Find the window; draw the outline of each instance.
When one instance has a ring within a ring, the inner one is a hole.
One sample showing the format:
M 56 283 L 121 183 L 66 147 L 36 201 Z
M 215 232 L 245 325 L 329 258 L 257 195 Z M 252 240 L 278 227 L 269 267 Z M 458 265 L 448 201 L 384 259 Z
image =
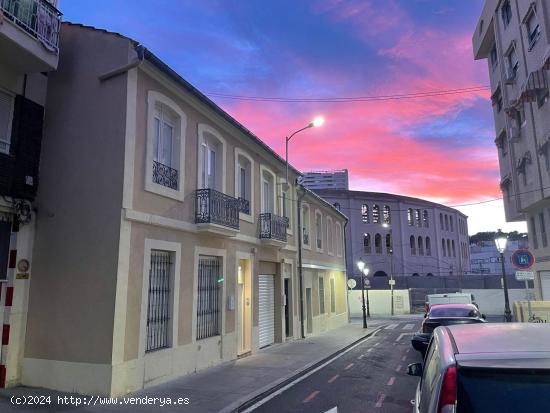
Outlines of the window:
M 442 252 L 444 254 L 442 254 L 444 258 L 446 256 L 446 252 L 445 241 L 446 240 L 442 239 Z
M 386 250 L 387 254 L 392 254 L 393 252 L 392 245 L 392 241 L 391 236 L 390 234 L 386 234 L 385 240 L 386 246 Z
M 252 216 L 254 215 L 254 187 L 253 180 L 254 162 L 250 157 L 239 149 L 236 147 L 235 152 L 236 165 L 235 176 L 235 197 L 239 199 L 239 212 L 245 216 L 241 215 L 242 218 L 253 222 Z
M 158 250 L 151 250 L 149 277 L 148 304 L 147 311 L 146 350 L 148 352 L 165 348 L 170 346 L 171 302 L 171 291 L 173 287 L 171 281 L 173 260 L 171 252 Z
M 424 227 L 428 228 L 429 226 L 429 214 L 427 210 L 425 210 L 424 209 L 423 214 Z
M 333 314 L 336 310 L 335 305 L 335 282 L 334 278 L 330 278 L 330 301 L 331 311 Z
M 447 254 L 450 258 L 451 256 L 451 244 L 449 239 L 447 239 Z
M 309 238 L 310 234 L 310 210 L 308 205 L 306 204 L 302 204 L 302 238 L 303 243 L 305 246 L 309 246 L 310 244 Z
M 413 212 L 412 208 L 408 208 L 407 213 L 407 217 L 409 227 L 414 225 L 413 218 Z
M 369 207 L 367 204 L 363 204 L 361 208 L 361 212 L 362 220 L 363 223 L 368 223 L 370 222 L 369 217 Z
M 440 229 L 443 230 L 444 230 L 444 226 L 443 215 L 444 214 L 440 213 Z
M 380 223 L 380 211 L 379 206 L 375 204 L 372 209 L 372 219 L 373 223 Z
M 492 103 L 496 108 L 497 113 L 500 113 L 503 107 L 503 103 L 502 94 L 500 88 L 501 87 L 499 87 L 492 96 Z
M 525 108 L 522 105 L 520 109 L 516 111 L 516 122 L 518 127 L 521 128 L 525 126 L 526 124 Z
M 328 217 L 326 218 L 327 232 L 327 246 L 328 254 L 333 254 L 334 252 L 334 246 L 333 225 L 332 218 Z
M 324 280 L 322 275 L 320 275 L 318 280 L 319 286 L 319 300 L 320 314 L 324 314 L 325 312 L 325 301 L 324 284 Z
M 425 248 L 426 246 L 426 254 L 427 256 L 431 256 L 431 241 L 429 237 L 426 237 L 425 244 L 426 242 Z
M 501 8 L 501 15 L 503 22 L 505 28 L 509 25 L 512 18 L 512 9 L 509 0 L 506 0 L 503 4 Z
M 453 232 L 454 232 L 454 225 L 453 216 L 449 216 L 450 231 Z
M 291 231 L 293 226 L 292 223 L 293 211 L 291 199 L 292 199 L 292 190 L 290 186 L 285 190 L 282 184 L 281 186 L 281 200 L 280 204 L 281 212 L 281 216 L 287 218 L 288 222 L 288 230 Z
M 425 255 L 424 254 L 424 250 L 423 239 L 420 235 L 418 238 L 418 254 L 421 256 Z
M 530 12 L 525 22 L 526 27 L 527 31 L 529 46 L 529 51 L 533 48 L 537 41 L 540 36 L 540 27 L 538 22 L 537 15 L 535 8 L 533 7 Z
M 415 212 L 415 222 L 416 226 L 421 227 L 422 225 L 421 217 L 421 213 L 420 209 L 416 209 Z
M 343 237 L 341 224 L 338 222 L 336 222 L 336 253 L 339 258 L 343 255 Z
M 322 249 L 322 216 L 320 212 L 316 212 L 316 245 L 318 250 Z
M 490 55 L 490 62 L 493 69 L 497 67 L 498 61 L 497 53 L 496 44 L 492 47 Z
M 384 205 L 383 210 L 383 223 L 388 224 L 392 223 L 391 222 L 391 211 L 389 206 L 388 205 Z
M 265 167 L 261 167 L 261 213 L 275 213 L 275 175 Z
M 197 288 L 197 317 L 196 336 L 197 340 L 220 335 L 221 331 L 221 305 L 222 301 L 221 296 L 221 289 L 223 277 L 220 257 L 201 255 L 199 257 Z
M 519 61 L 515 45 L 514 43 L 510 48 L 505 56 L 506 64 L 506 75 L 507 79 L 506 80 L 510 82 L 516 79 L 519 66 Z
M 184 181 L 183 176 L 185 155 L 184 157 L 185 142 L 186 116 L 176 103 L 167 97 L 155 91 L 149 91 L 147 99 L 147 128 L 146 171 L 145 190 L 164 196 L 178 200 L 183 200 L 184 195 L 183 186 Z M 2 122 L 2 117 L 0 113 L 0 125 Z
M 546 230 L 545 226 L 544 213 L 539 213 L 539 219 L 541 230 L 541 236 L 542 246 L 543 248 L 547 247 L 548 244 Z
M 453 257 L 457 257 L 456 256 L 455 242 L 453 239 L 452 241 L 452 249 Z
M 382 239 L 381 235 L 377 233 L 375 236 L 375 250 L 376 254 L 382 254 Z
M 415 238 L 412 234 L 410 237 L 410 245 L 411 255 L 416 255 L 416 243 Z
M 445 224 L 445 230 L 448 231 L 449 229 L 448 215 L 445 214 L 444 216 Z
M 13 95 L 7 93 L 1 90 L 0 91 L 0 152 L 8 153 L 10 152 L 12 120 L 13 116 L 14 99 Z
M 370 254 L 371 252 L 371 237 L 369 233 L 365 233 L 363 237 L 363 241 L 364 251 L 366 254 Z
M 219 133 L 214 129 L 207 125 L 199 124 L 199 137 L 198 188 L 205 189 L 212 189 L 220 192 L 225 193 L 225 178 L 226 174 L 225 167 L 225 141 Z

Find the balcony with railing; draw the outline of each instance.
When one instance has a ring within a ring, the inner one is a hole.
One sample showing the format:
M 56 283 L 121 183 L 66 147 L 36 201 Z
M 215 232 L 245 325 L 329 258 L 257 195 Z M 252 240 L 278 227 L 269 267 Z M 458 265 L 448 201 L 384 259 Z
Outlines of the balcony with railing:
M 264 243 L 274 245 L 281 245 L 287 243 L 287 238 L 288 218 L 279 216 L 272 213 L 262 213 L 260 216 L 260 238 Z
M 244 198 L 240 197 L 238 199 L 239 208 L 239 212 L 241 212 L 245 214 L 250 215 L 250 201 Z
M 199 189 L 195 191 L 195 222 L 200 232 L 208 232 L 226 236 L 235 236 L 239 231 L 239 200 L 228 195 L 222 193 L 213 189 Z
M 154 183 L 161 185 L 174 190 L 178 190 L 178 181 L 179 175 L 177 170 L 171 167 L 156 161 L 153 161 L 153 170 L 152 179 Z
M 48 0 L 0 0 L 0 12 L 4 21 L 0 26 L 0 54 L 8 56 L 26 71 L 45 71 L 52 70 L 57 67 L 59 46 L 59 36 L 61 24 L 61 13 Z

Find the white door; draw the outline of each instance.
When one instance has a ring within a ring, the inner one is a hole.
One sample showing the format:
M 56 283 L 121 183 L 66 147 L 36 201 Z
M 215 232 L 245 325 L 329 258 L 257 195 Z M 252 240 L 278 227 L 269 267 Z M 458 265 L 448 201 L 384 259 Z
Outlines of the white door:
M 274 277 L 271 275 L 259 275 L 259 348 L 272 344 L 275 340 L 275 323 L 274 292 Z
M 540 274 L 541 288 L 542 296 L 542 300 L 550 300 L 550 272 L 548 271 L 541 271 Z

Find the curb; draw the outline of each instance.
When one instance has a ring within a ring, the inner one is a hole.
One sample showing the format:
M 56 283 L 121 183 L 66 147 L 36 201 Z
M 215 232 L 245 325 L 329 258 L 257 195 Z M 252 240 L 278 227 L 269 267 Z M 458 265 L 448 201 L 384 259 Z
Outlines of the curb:
M 301 376 L 308 373 L 329 360 L 342 353 L 361 342 L 365 340 L 383 328 L 386 325 L 384 324 L 342 348 L 337 351 L 326 356 L 321 359 L 308 364 L 287 376 L 273 382 L 245 396 L 221 410 L 217 413 L 237 413 L 241 412 L 295 380 Z

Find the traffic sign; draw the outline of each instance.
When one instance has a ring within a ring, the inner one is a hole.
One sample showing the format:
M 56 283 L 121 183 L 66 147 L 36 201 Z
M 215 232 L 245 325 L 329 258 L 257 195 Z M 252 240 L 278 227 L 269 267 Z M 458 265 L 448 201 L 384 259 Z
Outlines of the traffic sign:
M 370 280 L 367 278 L 365 278 L 364 281 L 364 286 L 367 288 L 371 287 L 370 286 Z
M 534 272 L 532 271 L 527 271 L 521 270 L 523 271 L 517 271 L 515 272 L 515 276 L 516 280 L 521 281 L 534 280 Z
M 394 279 L 390 279 L 389 281 L 388 279 L 389 285 L 395 285 L 395 280 Z
M 534 256 L 529 250 L 525 249 L 520 249 L 515 251 L 512 255 L 511 260 L 512 258 L 512 265 L 519 270 L 526 270 L 530 268 L 534 264 L 535 260 Z
M 356 288 L 355 287 L 357 284 L 356 280 L 351 278 L 349 280 L 348 278 L 347 284 L 350 289 Z

